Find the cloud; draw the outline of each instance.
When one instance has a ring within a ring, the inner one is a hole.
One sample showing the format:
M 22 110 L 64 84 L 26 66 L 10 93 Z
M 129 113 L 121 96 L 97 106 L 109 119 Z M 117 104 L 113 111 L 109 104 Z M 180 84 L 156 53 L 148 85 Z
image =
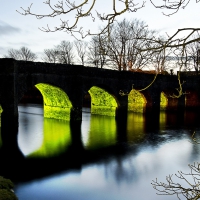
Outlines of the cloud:
M 2 21 L 0 21 L 0 36 L 5 35 L 11 34 L 15 33 L 20 32 L 20 29 L 10 25 Z
M 4 56 L 3 55 L 5 54 L 5 49 L 2 47 L 0 47 L 0 58 Z

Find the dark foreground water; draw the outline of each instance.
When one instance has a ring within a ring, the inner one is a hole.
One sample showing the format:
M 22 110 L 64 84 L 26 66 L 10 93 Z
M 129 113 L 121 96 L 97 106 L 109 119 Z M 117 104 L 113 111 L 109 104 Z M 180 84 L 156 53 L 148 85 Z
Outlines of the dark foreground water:
M 148 200 L 168 200 L 177 199 L 176 196 L 158 196 L 150 183 L 157 178 L 160 182 L 165 180 L 166 175 L 173 174 L 180 170 L 185 172 L 189 172 L 188 164 L 191 164 L 200 160 L 200 145 L 193 143 L 191 139 L 192 132 L 196 131 L 197 138 L 200 131 L 199 127 L 200 121 L 198 115 L 192 112 L 181 115 L 160 113 L 159 119 L 149 116 L 147 117 L 140 114 L 129 113 L 127 121 L 117 121 L 112 117 L 99 116 L 91 115 L 89 109 L 83 108 L 83 119 L 80 125 L 73 125 L 68 122 L 57 120 L 43 118 L 43 110 L 41 106 L 35 105 L 21 105 L 19 108 L 19 131 L 17 137 L 17 144 L 24 158 L 20 161 L 13 164 L 13 170 L 17 164 L 21 168 L 14 172 L 13 178 L 16 186 L 14 191 L 20 200 Z

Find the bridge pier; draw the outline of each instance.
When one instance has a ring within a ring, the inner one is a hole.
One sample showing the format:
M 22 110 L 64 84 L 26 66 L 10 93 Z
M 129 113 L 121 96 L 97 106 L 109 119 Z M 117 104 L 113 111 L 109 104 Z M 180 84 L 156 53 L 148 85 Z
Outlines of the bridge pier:
M 184 110 L 186 106 L 185 105 L 185 95 L 183 95 L 179 97 L 178 100 L 178 106 L 177 104 L 178 108 L 178 111 L 183 110 Z
M 2 148 L 1 150 L 5 153 L 5 157 L 4 157 L 6 162 L 8 161 L 9 163 L 12 159 L 16 160 L 20 158 L 23 158 L 23 156 L 19 148 L 17 140 L 18 130 L 18 116 L 15 112 L 15 114 L 13 114 L 13 109 L 8 109 L 4 107 L 4 111 L 2 112 L 1 119 L 1 134 L 0 136 L 2 140 Z
M 82 104 L 81 106 L 77 106 L 72 108 L 71 110 L 70 117 L 70 121 L 81 121 L 82 119 Z
M 159 113 L 160 111 L 160 94 L 161 96 L 160 88 L 156 88 L 151 86 L 151 87 L 144 91 L 143 92 L 143 93 L 147 100 L 146 108 L 145 112 L 155 113 Z
M 119 104 L 120 104 L 116 111 L 117 133 L 117 137 L 118 141 L 123 141 L 121 142 L 127 141 L 127 135 L 125 134 L 127 130 L 127 122 L 128 106 L 128 95 L 124 95 L 124 96 L 119 95 L 118 98 Z
M 17 82 L 18 82 L 16 77 L 17 69 L 15 65 L 15 60 L 11 59 L 4 59 L 1 61 L 0 68 L 1 73 L 0 76 L 0 102 L 3 112 L 2 110 L 1 117 L 1 130 L 2 146 L 6 153 L 10 159 L 12 157 L 16 159 L 20 154 L 21 157 L 20 151 L 18 147 L 17 141 L 18 127 L 18 99 L 17 86 Z
M 121 119 L 125 119 L 127 118 L 128 106 L 128 95 L 123 95 L 125 96 L 118 95 L 117 99 L 119 103 L 119 104 L 118 108 L 117 106 L 116 115 L 117 120 L 118 118 Z
M 18 100 L 17 87 L 17 79 L 16 77 L 17 69 L 15 66 L 15 60 L 13 59 L 4 59 L 1 61 L 0 68 L 1 72 L 0 77 L 0 103 L 3 110 L 2 114 L 1 115 L 1 132 L 4 137 L 4 133 L 8 133 L 5 135 L 10 135 L 12 133 L 16 133 L 18 130 L 18 105 L 17 98 Z
M 70 78 L 70 81 L 64 86 L 64 90 L 69 97 L 70 100 L 72 104 L 72 106 L 70 114 L 70 121 L 82 121 L 82 100 L 83 96 L 82 91 L 82 79 L 79 77 L 77 77 L 72 80 Z

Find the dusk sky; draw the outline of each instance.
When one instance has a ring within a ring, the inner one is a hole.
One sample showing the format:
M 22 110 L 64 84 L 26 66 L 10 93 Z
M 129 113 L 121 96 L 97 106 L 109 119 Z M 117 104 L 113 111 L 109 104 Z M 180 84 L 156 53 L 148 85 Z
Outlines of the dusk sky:
M 16 10 L 21 11 L 20 7 L 27 8 L 33 2 L 33 9 L 38 13 L 48 12 L 48 7 L 42 3 L 45 0 L 0 0 L 0 37 L 1 41 L 0 50 L 0 58 L 7 54 L 8 49 L 15 48 L 13 49 L 18 49 L 22 46 L 26 46 L 39 56 L 38 62 L 39 61 L 44 49 L 51 48 L 58 44 L 63 40 L 73 41 L 75 39 L 68 34 L 64 32 L 58 32 L 50 33 L 42 32 L 39 28 L 44 27 L 48 24 L 52 28 L 57 25 L 59 25 L 59 18 L 57 19 L 52 18 L 48 19 L 42 19 L 38 20 L 33 16 L 24 16 L 19 14 Z M 147 1 L 146 6 L 137 12 L 124 14 L 120 18 L 116 18 L 119 20 L 124 18 L 131 19 L 136 18 L 145 21 L 148 25 L 150 29 L 158 30 L 162 34 L 168 33 L 170 35 L 174 33 L 177 29 L 187 27 L 199 27 L 200 17 L 199 13 L 200 9 L 200 3 L 195 3 L 195 1 L 190 2 L 188 6 L 184 10 L 182 9 L 177 13 L 170 17 L 164 16 L 162 13 L 163 10 L 157 9 Z M 98 21 L 94 22 L 89 21 L 85 19 L 81 21 L 81 25 L 85 30 L 98 28 Z M 99 10 L 106 13 L 106 9 L 109 7 L 108 0 L 97 0 L 98 3 L 95 9 Z M 69 21 L 74 19 L 73 15 L 60 17 L 63 19 L 69 19 Z M 159 0 L 154 0 L 154 2 L 159 2 Z M 79 0 L 75 2 L 84 2 Z M 86 38 L 87 41 L 91 38 Z M 110 3 L 113 1 L 109 1 Z

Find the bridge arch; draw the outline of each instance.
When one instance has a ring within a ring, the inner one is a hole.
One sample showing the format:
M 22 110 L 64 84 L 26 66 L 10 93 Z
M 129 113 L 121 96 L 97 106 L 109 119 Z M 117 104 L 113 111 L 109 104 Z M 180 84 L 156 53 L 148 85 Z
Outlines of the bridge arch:
M 3 111 L 1 104 L 0 105 L 0 116 L 1 118 L 1 114 Z M 1 126 L 1 122 L 0 124 Z
M 162 91 L 160 95 L 160 110 L 163 111 L 167 109 L 168 103 L 168 99 L 166 94 Z
M 166 89 L 164 90 L 160 93 L 160 110 L 163 111 L 177 111 L 179 103 L 180 102 L 182 98 L 181 97 L 177 98 L 173 97 L 174 94 L 177 94 L 173 91 L 175 90 Z
M 128 97 L 128 111 L 138 112 L 139 113 L 143 113 L 145 110 L 147 101 L 144 95 L 140 92 L 134 89 L 132 89 L 129 94 Z
M 94 114 L 104 115 L 111 116 L 116 116 L 116 110 L 118 106 L 118 104 L 116 98 L 106 90 L 101 88 L 97 86 L 92 86 L 88 91 L 91 97 L 91 113 Z
M 61 88 L 45 83 L 39 83 L 34 86 L 41 92 L 41 93 L 43 97 L 44 115 L 44 117 L 48 118 L 52 118 L 65 120 L 69 121 L 72 107 L 73 107 L 71 101 L 70 101 L 68 96 Z

